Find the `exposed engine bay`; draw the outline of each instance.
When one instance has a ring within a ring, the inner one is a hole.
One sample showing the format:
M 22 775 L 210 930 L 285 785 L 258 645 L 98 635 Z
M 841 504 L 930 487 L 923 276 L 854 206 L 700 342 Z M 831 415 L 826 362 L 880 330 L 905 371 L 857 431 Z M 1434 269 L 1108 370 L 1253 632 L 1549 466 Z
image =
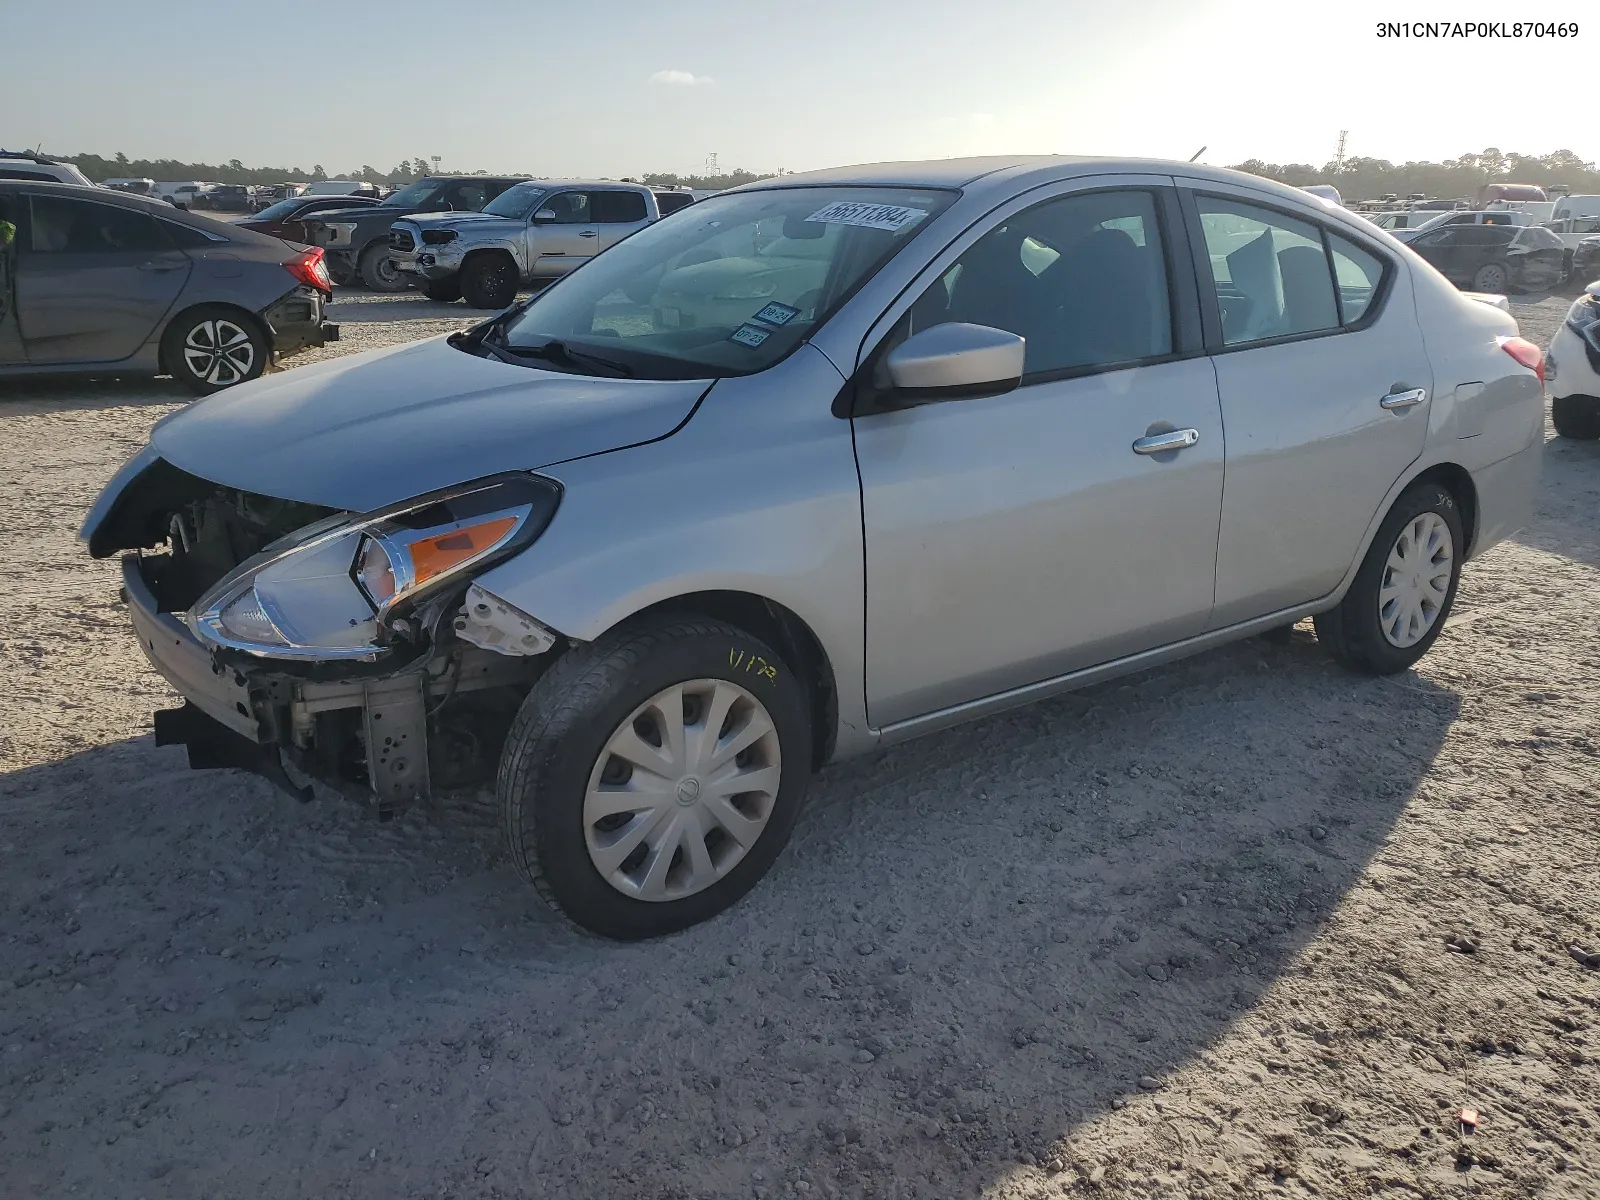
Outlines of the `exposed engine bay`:
M 376 806 L 380 818 L 445 790 L 476 786 L 493 778 L 502 742 L 523 696 L 556 656 L 558 636 L 466 578 L 436 590 L 381 627 L 386 643 L 381 661 L 282 661 L 211 645 L 191 635 L 186 646 L 174 631 L 174 619 L 193 635 L 197 605 L 244 565 L 266 558 L 316 528 L 356 518 L 317 506 L 244 492 L 198 480 L 159 460 L 128 487 L 103 527 L 119 544 L 98 546 L 102 553 L 128 548 L 124 589 L 151 662 L 189 698 L 182 707 L 155 714 L 156 743 L 185 745 L 194 768 L 236 767 L 255 771 L 303 800 L 312 797 L 311 779 Z M 217 686 L 197 695 L 194 675 L 175 660 L 179 654 L 206 656 Z

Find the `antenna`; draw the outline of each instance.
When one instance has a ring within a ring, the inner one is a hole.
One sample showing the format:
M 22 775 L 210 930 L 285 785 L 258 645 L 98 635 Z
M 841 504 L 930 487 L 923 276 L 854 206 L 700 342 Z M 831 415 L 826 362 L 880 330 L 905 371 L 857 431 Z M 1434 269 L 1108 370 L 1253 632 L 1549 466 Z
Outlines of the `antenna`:
M 1188 162 L 1192 163 L 1199 159 L 1202 154 L 1206 152 L 1207 146 L 1203 146 L 1193 154 L 1188 161 Z
M 1348 134 L 1346 129 L 1339 132 L 1333 165 L 1336 170 L 1342 168 L 1346 158 L 1346 150 Z

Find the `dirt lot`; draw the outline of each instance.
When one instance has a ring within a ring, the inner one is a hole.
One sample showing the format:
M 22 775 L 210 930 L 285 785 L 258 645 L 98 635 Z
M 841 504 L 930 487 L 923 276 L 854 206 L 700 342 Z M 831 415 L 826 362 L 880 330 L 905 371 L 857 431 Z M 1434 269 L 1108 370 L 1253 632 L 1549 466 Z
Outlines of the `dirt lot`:
M 0 707 L 0 1196 L 124 1198 L 718 1197 L 1391 1196 L 1600 1196 L 1600 969 L 1573 956 L 1600 950 L 1600 624 L 1600 447 L 1548 441 L 1537 526 L 1468 567 L 1452 627 L 1414 675 L 1368 681 L 1330 667 L 1306 624 L 1286 646 L 1256 641 L 824 771 L 793 843 L 767 881 L 729 915 L 663 942 L 625 947 L 580 939 L 556 921 L 500 858 L 486 800 L 381 825 L 342 800 L 299 805 L 240 773 L 195 773 L 148 737 L 149 712 L 171 700 L 128 636 L 111 564 L 89 562 L 72 535 L 97 488 L 181 397 L 168 383 L 15 387 L 0 408 L 1 655 L 10 683 Z M 469 314 L 411 298 L 341 303 L 346 352 L 454 328 Z M 1568 298 L 1519 303 L 1525 333 L 1547 343 Z M 1462 1134 L 1461 1108 L 1481 1113 L 1476 1134 Z

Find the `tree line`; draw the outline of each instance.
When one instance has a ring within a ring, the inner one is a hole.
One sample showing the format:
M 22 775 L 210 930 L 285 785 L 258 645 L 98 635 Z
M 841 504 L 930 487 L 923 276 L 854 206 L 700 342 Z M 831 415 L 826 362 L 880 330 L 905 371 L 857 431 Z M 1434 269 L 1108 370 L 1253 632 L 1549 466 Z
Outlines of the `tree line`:
M 1231 168 L 1299 187 L 1314 183 L 1332 183 L 1346 200 L 1375 199 L 1388 193 L 1403 197 L 1417 192 L 1435 199 L 1473 198 L 1482 186 L 1491 182 L 1524 183 L 1542 186 L 1563 185 L 1573 194 L 1600 194 L 1600 169 L 1568 149 L 1538 156 L 1504 152 L 1492 147 L 1475 154 L 1466 154 L 1447 162 L 1410 162 L 1396 164 L 1384 159 L 1356 157 L 1318 167 L 1310 164 L 1271 164 L 1253 158 Z
M 399 187 L 437 172 L 430 159 L 421 156 L 405 161 L 385 173 L 370 165 L 346 172 L 330 174 L 322 164 L 314 164 L 309 171 L 300 166 L 247 167 L 237 158 L 224 164 L 186 163 L 171 159 L 132 159 L 120 152 L 110 158 L 89 154 L 59 157 L 76 165 L 90 180 L 97 183 L 112 178 L 150 178 L 159 181 L 194 180 L 226 184 L 271 185 L 287 182 L 314 182 L 330 179 L 353 179 L 388 187 Z M 772 174 L 736 169 L 716 175 L 681 175 L 673 173 L 651 173 L 629 180 L 652 186 L 667 187 L 676 186 L 720 190 L 764 178 Z M 449 171 L 445 174 L 490 174 L 482 170 L 473 172 Z
M 1566 186 L 1574 194 L 1600 194 L 1600 169 L 1568 149 L 1537 156 L 1503 152 L 1493 147 L 1448 161 L 1393 163 L 1384 159 L 1356 157 L 1318 167 L 1310 164 L 1271 164 L 1252 158 L 1232 168 L 1296 186 L 1331 182 L 1348 199 L 1367 199 L 1390 193 L 1402 196 L 1419 192 L 1438 198 L 1473 197 L 1484 184 L 1496 181 Z M 275 184 L 290 181 L 317 181 L 330 178 L 354 179 L 394 188 L 434 173 L 432 161 L 420 155 L 385 172 L 367 164 L 356 170 L 331 175 L 318 163 L 308 171 L 299 166 L 247 167 L 237 158 L 223 164 L 185 163 L 170 159 L 142 160 L 119 153 L 112 158 L 84 154 L 68 158 L 92 181 L 126 177 L 242 184 Z M 719 190 L 783 173 L 750 171 L 740 168 L 715 175 L 683 175 L 675 173 L 648 173 L 629 180 L 653 186 Z

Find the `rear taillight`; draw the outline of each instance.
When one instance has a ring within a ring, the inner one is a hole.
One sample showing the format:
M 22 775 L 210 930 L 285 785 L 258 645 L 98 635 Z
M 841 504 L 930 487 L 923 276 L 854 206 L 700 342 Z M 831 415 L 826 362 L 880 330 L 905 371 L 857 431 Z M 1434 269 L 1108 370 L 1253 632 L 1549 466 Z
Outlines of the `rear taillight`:
M 320 290 L 331 298 L 332 285 L 325 261 L 325 251 L 319 247 L 312 247 L 304 250 L 282 264 L 289 273 L 302 283 Z
M 1501 348 L 1521 365 L 1534 372 L 1540 380 L 1542 386 L 1545 381 L 1544 364 L 1544 356 L 1538 345 L 1520 337 L 1502 337 L 1497 340 Z

